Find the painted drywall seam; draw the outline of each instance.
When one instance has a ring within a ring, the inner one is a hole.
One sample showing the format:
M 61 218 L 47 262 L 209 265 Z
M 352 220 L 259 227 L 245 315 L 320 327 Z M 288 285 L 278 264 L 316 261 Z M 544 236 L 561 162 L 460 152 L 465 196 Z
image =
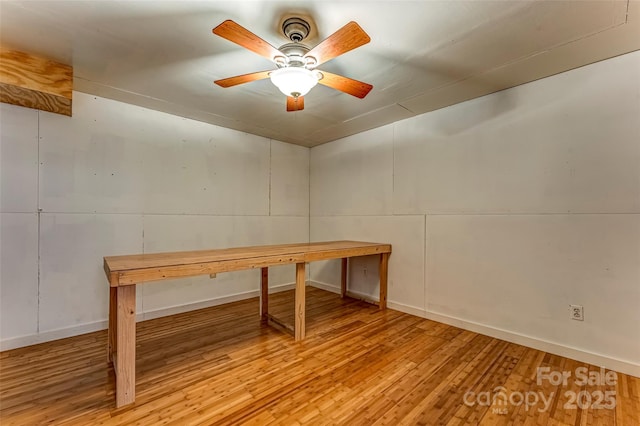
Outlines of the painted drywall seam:
M 37 119 L 36 123 L 37 127 L 37 141 L 36 148 L 37 152 L 36 157 L 37 162 L 36 195 L 37 234 L 37 254 L 38 252 L 37 261 L 37 297 L 36 320 L 36 333 L 40 334 L 40 300 L 41 264 L 41 214 L 42 210 L 40 204 L 40 170 L 41 166 L 40 157 L 40 143 L 41 139 L 40 132 L 40 118 L 42 111 L 37 111 L 36 115 Z
M 627 0 L 627 5 L 625 13 L 625 20 L 624 24 L 628 24 L 629 20 L 629 12 L 631 0 Z
M 142 224 L 141 241 L 142 246 L 141 249 L 143 254 L 145 254 L 145 221 L 146 215 L 142 214 L 141 220 Z M 140 295 L 140 310 L 143 314 L 145 312 L 144 305 L 144 299 L 145 301 L 144 292 L 145 286 L 141 286 Z M 144 162 L 144 158 L 142 161 Z
M 423 272 L 423 281 L 424 297 L 423 306 L 426 312 L 428 305 L 428 293 L 429 295 L 428 286 L 427 272 L 428 254 L 427 227 L 428 219 L 428 214 L 424 214 L 424 226 L 423 231 L 424 249 Z
M 307 191 L 308 197 L 308 230 L 307 241 L 311 243 L 311 198 L 312 200 L 311 193 L 311 176 L 312 178 L 311 167 L 312 162 L 311 159 L 311 148 L 307 148 L 308 150 L 308 171 L 307 169 L 308 177 L 308 193 Z M 309 269 L 309 274 L 311 274 L 311 266 Z
M 307 242 L 311 242 L 311 189 L 311 180 L 312 176 L 311 171 L 311 148 L 307 148 L 308 150 L 308 167 L 307 171 L 308 175 L 308 204 L 307 237 Z M 309 263 L 306 269 L 306 273 L 307 285 L 309 285 L 310 280 L 312 276 L 312 263 Z
M 396 160 L 395 156 L 396 150 L 396 131 L 397 125 L 394 123 L 392 126 L 391 144 L 392 142 L 391 151 L 392 156 L 391 169 L 391 177 L 392 181 L 391 190 L 391 199 L 392 205 L 390 209 L 392 215 L 395 214 L 394 202 L 394 194 L 396 193 L 395 180 L 395 168 Z
M 271 216 L 272 202 L 272 172 L 273 164 L 272 153 L 273 139 L 269 139 L 269 176 L 268 199 L 268 216 Z

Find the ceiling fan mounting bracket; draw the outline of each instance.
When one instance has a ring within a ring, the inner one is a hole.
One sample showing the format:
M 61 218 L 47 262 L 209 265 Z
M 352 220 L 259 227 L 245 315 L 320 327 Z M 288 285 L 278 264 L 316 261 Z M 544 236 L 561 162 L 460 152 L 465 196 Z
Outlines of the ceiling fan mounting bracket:
M 308 22 L 301 18 L 297 17 L 292 17 L 285 20 L 282 25 L 282 29 L 284 36 L 291 40 L 292 42 L 296 43 L 300 42 L 306 38 L 309 34 L 311 28 Z

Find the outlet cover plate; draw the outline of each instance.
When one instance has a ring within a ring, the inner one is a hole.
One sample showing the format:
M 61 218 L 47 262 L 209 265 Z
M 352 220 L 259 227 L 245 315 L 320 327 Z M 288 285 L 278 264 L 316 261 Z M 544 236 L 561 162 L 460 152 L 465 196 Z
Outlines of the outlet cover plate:
M 574 320 L 580 321 L 584 321 L 584 311 L 583 306 L 579 305 L 568 305 L 570 306 L 569 311 L 570 309 L 570 318 Z

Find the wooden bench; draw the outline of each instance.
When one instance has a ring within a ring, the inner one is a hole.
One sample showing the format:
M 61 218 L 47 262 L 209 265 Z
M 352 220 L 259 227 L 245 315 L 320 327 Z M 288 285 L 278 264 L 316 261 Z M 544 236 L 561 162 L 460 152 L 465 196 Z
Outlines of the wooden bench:
M 342 259 L 341 281 L 341 295 L 347 295 L 347 278 L 348 258 L 357 256 L 380 255 L 379 266 L 380 285 L 379 308 L 386 310 L 388 261 L 391 250 L 390 244 L 349 241 L 325 242 L 245 247 L 211 250 L 131 255 L 104 257 L 104 268 L 110 287 L 108 337 L 108 359 L 113 363 L 116 375 L 116 406 L 120 407 L 134 402 L 135 398 L 136 285 L 147 282 L 248 269 L 261 269 L 261 319 L 293 331 L 296 342 L 305 338 L 305 305 L 306 263 L 319 260 Z M 268 314 L 268 268 L 274 265 L 296 264 L 295 309 L 295 324 L 289 325 Z

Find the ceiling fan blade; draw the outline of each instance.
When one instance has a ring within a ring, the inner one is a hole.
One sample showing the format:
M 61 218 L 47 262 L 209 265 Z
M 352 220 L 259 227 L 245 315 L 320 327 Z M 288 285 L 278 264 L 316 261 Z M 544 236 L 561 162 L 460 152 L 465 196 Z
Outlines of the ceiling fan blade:
M 336 57 L 356 48 L 368 43 L 371 39 L 364 30 L 355 22 L 351 21 L 319 44 L 306 54 L 305 57 L 313 57 L 316 61 L 316 66 L 326 62 Z
M 233 42 L 266 58 L 272 60 L 278 56 L 284 56 L 280 51 L 261 38 L 235 22 L 231 20 L 226 20 L 212 30 L 213 33 L 232 42 Z
M 241 75 L 223 79 L 214 81 L 214 83 L 222 87 L 226 88 L 241 84 L 264 79 L 269 78 L 269 74 L 273 71 L 269 70 L 270 71 L 263 71 Z
M 300 111 L 304 109 L 304 97 L 300 96 L 296 98 L 289 96 L 287 98 L 287 111 L 289 112 L 296 111 Z
M 362 99 L 370 92 L 373 87 L 372 85 L 356 80 L 335 74 L 323 71 L 320 71 L 323 77 L 318 82 L 318 83 L 357 97 Z

